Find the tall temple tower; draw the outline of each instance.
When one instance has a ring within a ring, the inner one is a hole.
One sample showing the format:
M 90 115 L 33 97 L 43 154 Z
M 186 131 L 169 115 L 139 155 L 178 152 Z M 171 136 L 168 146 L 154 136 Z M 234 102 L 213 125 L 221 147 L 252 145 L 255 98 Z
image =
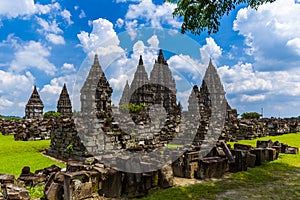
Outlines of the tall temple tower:
M 57 105 L 57 112 L 61 113 L 61 116 L 66 117 L 72 118 L 72 106 L 67 89 L 66 84 L 64 84 L 64 85 L 60 94 L 60 96 Z
M 102 69 L 99 63 L 98 57 L 97 53 L 94 58 L 94 60 L 93 65 L 92 65 L 88 75 L 84 84 L 80 91 L 81 95 L 80 94 L 81 104 L 81 111 L 85 113 L 91 114 L 91 113 L 96 111 L 96 105 L 95 98 L 96 90 L 98 83 L 100 79 L 104 74 Z
M 155 60 L 155 63 L 150 75 L 150 82 L 152 83 L 161 85 L 167 88 L 173 92 L 176 93 L 176 88 L 175 81 L 172 75 L 172 73 L 169 67 L 167 62 L 164 57 L 162 50 L 160 48 L 159 53 L 157 60 Z
M 144 66 L 142 56 L 140 56 L 139 63 L 137 67 L 137 69 L 134 75 L 134 77 L 130 87 L 130 94 L 133 94 L 137 89 L 146 84 L 149 83 L 148 76 Z
M 25 119 L 42 119 L 43 117 L 43 110 L 44 106 L 42 101 L 37 90 L 36 86 L 34 86 L 34 89 L 28 102 L 26 105 L 25 110 Z

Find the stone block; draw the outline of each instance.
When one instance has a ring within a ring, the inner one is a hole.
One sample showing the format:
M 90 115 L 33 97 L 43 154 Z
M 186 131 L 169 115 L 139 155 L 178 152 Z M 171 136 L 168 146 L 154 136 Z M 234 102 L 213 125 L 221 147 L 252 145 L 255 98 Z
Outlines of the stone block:
M 85 171 L 81 171 L 79 172 L 65 173 L 64 178 L 64 199 L 67 200 L 78 200 L 82 199 L 91 198 L 92 196 L 92 184 L 89 173 Z
M 14 175 L 4 174 L 0 174 L 0 184 L 4 184 L 2 185 L 6 184 L 10 184 L 8 183 L 13 184 L 14 182 L 15 176 Z
M 257 140 L 256 147 L 259 148 L 270 148 L 274 145 L 273 144 L 272 140 L 265 141 Z
M 25 188 L 19 187 L 13 184 L 6 184 L 4 187 L 3 196 L 5 199 L 14 200 L 30 200 L 30 196 L 28 192 Z
M 256 160 L 255 165 L 257 166 L 262 164 L 260 163 L 267 161 L 268 159 L 269 153 L 268 155 L 268 150 L 264 148 L 255 148 L 253 149 L 249 152 L 256 155 Z
M 298 154 L 299 153 L 299 149 L 295 147 L 290 147 L 290 146 L 286 148 L 285 151 L 286 154 Z
M 248 152 L 246 156 L 247 167 L 249 167 L 254 168 L 255 166 L 256 159 L 256 155 Z
M 103 179 L 102 187 L 102 191 L 101 192 L 105 197 L 110 198 L 118 198 L 121 196 L 122 188 L 122 173 L 118 171 L 111 169 L 107 172 L 107 177 L 104 181 Z
M 196 176 L 196 177 L 201 179 L 212 178 L 221 178 L 224 174 L 227 169 L 228 164 L 228 160 L 226 158 L 214 157 L 207 157 L 199 160 L 198 169 Z

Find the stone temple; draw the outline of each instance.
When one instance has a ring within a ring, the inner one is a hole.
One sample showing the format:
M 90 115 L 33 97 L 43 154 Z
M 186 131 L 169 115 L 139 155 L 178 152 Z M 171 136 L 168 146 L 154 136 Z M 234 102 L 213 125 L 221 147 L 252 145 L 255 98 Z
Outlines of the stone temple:
M 142 57 L 141 55 L 139 61 L 131 86 L 127 82 L 124 88 L 122 96 L 119 105 L 129 104 L 130 103 L 138 105 L 144 103 L 147 105 L 162 104 L 168 113 L 168 114 L 172 113 L 174 114 L 179 112 L 180 106 L 176 102 L 176 86 L 174 78 L 172 77 L 172 73 L 169 67 L 167 62 L 164 57 L 162 50 L 160 50 L 158 57 L 155 61 L 154 65 L 149 78 L 144 66 Z
M 61 113 L 61 116 L 66 117 L 72 118 L 72 106 L 68 92 L 66 85 L 65 83 L 64 85 L 61 92 L 57 105 L 57 112 Z
M 44 105 L 37 90 L 36 86 L 34 86 L 34 89 L 29 100 L 28 101 L 25 108 L 25 119 L 42 119 L 43 117 L 43 111 Z

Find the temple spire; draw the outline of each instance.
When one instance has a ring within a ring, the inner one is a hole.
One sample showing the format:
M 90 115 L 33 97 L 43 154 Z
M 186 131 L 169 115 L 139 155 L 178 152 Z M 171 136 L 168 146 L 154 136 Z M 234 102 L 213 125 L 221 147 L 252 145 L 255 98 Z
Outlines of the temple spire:
M 143 65 L 143 63 L 142 54 L 141 56 L 140 54 L 139 65 Z
M 29 98 L 27 105 L 26 103 L 25 114 L 25 118 L 28 119 L 39 119 L 43 118 L 43 110 L 44 106 L 42 100 L 40 98 L 39 94 L 37 90 L 36 85 L 35 85 L 32 93 L 30 99 Z
M 72 107 L 71 103 L 67 89 L 65 82 L 61 92 L 57 105 L 57 112 L 61 113 L 61 116 L 66 117 L 72 117 Z
M 159 53 L 157 61 L 159 64 L 163 64 L 167 65 L 167 63 L 165 59 L 161 48 L 159 51 Z
M 99 62 L 98 56 L 99 55 L 95 54 L 94 59 L 94 65 L 100 65 Z

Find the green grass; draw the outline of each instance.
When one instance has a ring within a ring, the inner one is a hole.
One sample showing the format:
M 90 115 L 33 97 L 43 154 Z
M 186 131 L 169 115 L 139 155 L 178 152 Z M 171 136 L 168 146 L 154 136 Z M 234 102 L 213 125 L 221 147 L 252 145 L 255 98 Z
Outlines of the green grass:
M 53 163 L 61 167 L 65 167 L 65 165 L 61 163 L 56 162 L 47 157 L 42 155 L 40 152 L 48 148 L 49 148 L 50 142 L 49 140 L 31 141 L 14 141 L 13 136 L 3 136 L 0 132 L 0 173 L 11 174 L 15 175 L 16 179 L 20 175 L 21 171 L 24 166 L 30 166 L 32 173 L 36 170 L 51 166 Z
M 183 200 L 192 199 L 231 199 L 229 200 L 236 199 L 261 199 L 265 200 L 274 199 L 300 199 L 300 154 L 293 155 L 291 154 L 280 154 L 279 159 L 272 162 L 263 163 L 262 165 L 247 171 L 230 174 L 228 178 L 215 181 L 209 181 L 206 183 L 193 185 L 182 187 L 176 187 L 164 190 L 160 190 L 142 199 L 156 200 L 169 199 Z M 265 140 L 272 139 L 272 141 L 278 141 L 300 148 L 300 133 L 296 134 L 288 134 L 280 136 L 272 137 L 259 138 L 259 140 Z M 244 144 L 256 145 L 256 140 L 243 140 L 238 142 Z

